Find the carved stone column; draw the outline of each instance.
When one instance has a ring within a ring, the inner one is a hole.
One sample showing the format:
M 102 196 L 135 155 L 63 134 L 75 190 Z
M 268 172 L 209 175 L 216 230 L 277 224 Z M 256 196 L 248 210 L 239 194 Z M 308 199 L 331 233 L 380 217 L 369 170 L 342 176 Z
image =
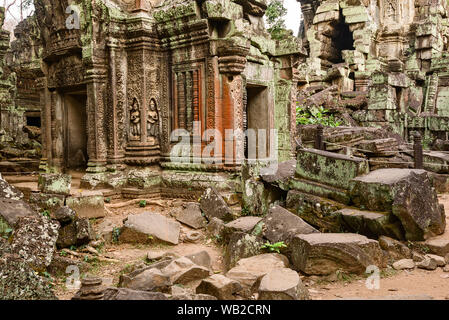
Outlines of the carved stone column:
M 107 154 L 107 160 L 108 164 L 121 164 L 124 160 L 124 151 L 121 144 L 122 133 L 120 129 L 120 124 L 123 124 L 125 115 L 123 111 L 123 105 L 126 99 L 126 87 L 121 87 L 120 84 L 123 80 L 123 76 L 118 69 L 117 62 L 118 58 L 117 53 L 121 48 L 120 43 L 115 39 L 110 39 L 108 44 L 110 57 L 110 90 L 111 94 L 109 98 L 107 117 L 108 134 L 109 140 Z M 123 61 L 119 60 L 119 64 Z M 120 76 L 116 76 L 118 72 Z
M 106 108 L 106 100 L 105 98 L 107 82 L 106 77 L 106 68 L 102 65 L 98 65 L 86 72 L 87 88 L 87 124 L 88 130 L 87 134 L 88 138 L 88 167 L 86 172 L 93 173 L 106 172 L 106 167 L 107 151 L 105 125 L 106 121 L 112 115 L 108 114 L 105 114 Z

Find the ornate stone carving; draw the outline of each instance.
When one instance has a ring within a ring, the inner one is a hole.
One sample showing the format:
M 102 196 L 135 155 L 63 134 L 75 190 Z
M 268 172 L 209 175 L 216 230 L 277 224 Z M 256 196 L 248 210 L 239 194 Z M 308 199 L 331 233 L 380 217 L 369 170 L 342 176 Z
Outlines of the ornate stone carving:
M 139 104 L 137 98 L 134 98 L 129 110 L 130 110 L 130 140 L 140 140 L 141 132 L 141 112 Z

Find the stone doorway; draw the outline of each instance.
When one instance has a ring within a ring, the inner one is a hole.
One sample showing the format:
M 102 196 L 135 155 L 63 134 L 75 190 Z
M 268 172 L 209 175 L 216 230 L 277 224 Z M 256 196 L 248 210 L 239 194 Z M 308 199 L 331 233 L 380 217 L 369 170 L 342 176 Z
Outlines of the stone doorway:
M 268 88 L 264 86 L 256 86 L 248 85 L 246 91 L 247 97 L 246 106 L 246 110 L 244 118 L 244 127 L 247 133 L 245 139 L 245 158 L 253 160 L 268 157 L 268 150 L 270 138 L 269 113 L 269 107 L 267 103 L 269 101 L 268 92 Z
M 86 169 L 88 157 L 87 150 L 87 99 L 86 90 L 81 91 L 66 93 L 63 96 L 65 115 L 65 124 L 66 122 L 64 141 L 65 146 L 64 149 L 65 162 L 68 169 Z

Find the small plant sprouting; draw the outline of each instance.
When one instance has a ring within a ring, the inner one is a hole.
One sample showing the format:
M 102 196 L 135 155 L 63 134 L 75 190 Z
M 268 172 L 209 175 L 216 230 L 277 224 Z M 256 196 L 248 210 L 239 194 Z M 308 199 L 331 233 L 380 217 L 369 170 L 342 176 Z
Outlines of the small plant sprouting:
M 65 250 L 61 250 L 60 253 L 60 255 L 64 257 L 67 256 L 67 252 Z
M 48 210 L 44 210 L 41 214 L 46 217 L 49 218 L 50 218 L 50 212 Z
M 241 210 L 241 216 L 249 216 L 250 214 L 250 212 L 248 208 L 247 207 L 243 207 Z
M 280 252 L 280 250 L 287 247 L 287 245 L 282 241 L 272 244 L 268 241 L 263 245 L 262 244 L 261 249 L 267 249 L 271 252 L 281 253 Z
M 105 203 L 110 203 L 111 202 L 111 198 L 110 197 L 106 197 L 104 200 Z
M 147 203 L 146 200 L 140 200 L 139 202 L 139 206 L 142 207 L 146 207 Z
M 118 243 L 119 241 L 120 232 L 120 228 L 116 227 L 114 227 L 112 231 L 112 239 L 114 243 Z

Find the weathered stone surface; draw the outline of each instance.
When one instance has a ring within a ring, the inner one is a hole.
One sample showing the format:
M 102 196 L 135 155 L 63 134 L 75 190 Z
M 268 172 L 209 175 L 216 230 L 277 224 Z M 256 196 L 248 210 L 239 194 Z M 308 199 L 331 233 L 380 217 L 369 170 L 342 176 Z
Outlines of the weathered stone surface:
M 74 210 L 67 206 L 63 206 L 54 212 L 54 219 L 58 220 L 61 224 L 67 224 L 71 222 L 75 219 L 76 215 L 76 213 Z
M 298 190 L 291 190 L 287 193 L 286 208 L 296 214 L 305 221 L 310 224 L 319 228 L 323 232 L 342 232 L 344 231 L 341 224 L 340 215 L 336 212 L 346 206 L 341 203 L 324 198 L 297 191 Z
M 444 267 L 446 264 L 445 258 L 438 255 L 431 254 L 427 254 L 426 256 L 425 254 L 425 259 L 428 258 L 433 259 L 438 267 Z
M 218 218 L 225 221 L 229 221 L 233 218 L 232 214 L 232 210 L 231 210 L 215 188 L 208 188 L 201 197 L 200 202 L 200 206 L 201 210 L 205 215 L 209 221 L 213 218 Z
M 70 269 L 66 269 L 71 266 L 75 266 L 79 269 L 81 274 L 82 273 L 87 272 L 90 268 L 91 266 L 87 263 L 83 261 L 75 260 L 66 257 L 60 256 L 61 255 L 55 253 L 52 259 L 51 264 L 47 267 L 47 271 L 51 274 L 55 276 L 67 275 L 67 271 L 70 271 Z
M 33 206 L 37 207 L 39 211 L 45 210 L 49 210 L 52 217 L 54 217 L 54 212 L 60 208 L 64 206 L 65 199 L 65 195 L 53 194 L 47 194 L 39 192 L 31 192 L 29 199 L 29 203 Z
M 402 259 L 393 263 L 393 268 L 397 270 L 410 269 L 414 269 L 415 265 L 414 261 L 411 259 Z
M 165 217 L 159 214 L 154 214 L 149 212 L 145 212 L 140 214 L 129 215 L 124 222 L 124 225 L 120 234 L 120 241 L 125 242 L 147 242 L 151 241 L 151 237 L 172 244 L 178 244 L 179 240 L 180 224 Z
M 269 167 L 260 169 L 260 175 L 263 181 L 272 184 L 276 185 L 282 189 L 287 191 L 288 186 L 288 182 L 290 178 L 294 177 L 295 172 L 296 168 L 296 160 L 287 160 L 289 161 L 284 161 L 277 164 L 277 170 L 273 173 L 273 169 Z
M 399 218 L 405 231 L 405 236 L 407 240 L 423 240 L 432 236 L 443 233 L 445 228 L 445 215 L 443 206 L 438 203 L 437 195 L 431 184 L 428 174 L 423 170 L 401 169 L 380 169 L 371 172 L 364 176 L 353 179 L 351 183 L 351 199 L 357 206 L 376 211 L 391 212 Z
M 211 269 L 212 265 L 211 258 L 208 252 L 204 250 L 193 254 L 187 255 L 185 257 L 191 260 L 194 264 L 204 267 L 208 269 Z
M 43 271 L 46 267 L 50 265 L 56 246 L 56 242 L 58 237 L 59 223 L 41 216 L 30 216 L 19 218 L 12 236 L 11 248 L 12 252 L 17 254 L 23 258 L 25 262 L 29 264 L 34 269 L 38 271 Z
M 278 268 L 280 269 L 275 269 L 266 274 L 261 280 L 259 288 L 259 293 L 258 300 L 309 300 L 309 295 L 307 289 L 302 282 L 297 272 L 288 268 Z
M 380 236 L 378 240 L 379 242 L 380 247 L 384 250 L 388 252 L 389 258 L 394 261 L 400 260 L 403 259 L 408 259 L 412 258 L 412 253 L 410 249 L 404 244 L 394 239 L 390 238 L 386 236 Z
M 79 217 L 90 218 L 100 218 L 105 217 L 106 213 L 104 206 L 104 197 L 102 192 L 96 191 L 82 191 L 84 192 L 77 193 L 72 196 L 66 198 L 66 205 L 75 211 Z
M 191 293 L 189 294 L 175 295 L 171 297 L 169 297 L 169 300 L 193 300 L 200 301 L 217 300 L 217 298 L 213 296 L 205 294 L 195 294 Z
M 263 254 L 239 260 L 236 266 L 226 273 L 226 277 L 239 282 L 243 288 L 240 294 L 244 297 L 249 298 L 253 293 L 257 292 L 260 281 L 261 278 L 272 270 L 279 268 L 284 268 L 289 266 L 289 262 L 287 257 L 283 255 L 275 253 L 270 253 L 268 254 Z
M 222 234 L 223 229 L 225 224 L 223 221 L 223 220 L 213 217 L 207 225 L 206 228 L 207 233 L 216 238 L 220 238 Z
M 236 281 L 219 274 L 215 274 L 207 278 L 202 280 L 200 284 L 196 289 L 196 293 L 201 294 L 206 294 L 211 295 L 215 297 L 220 300 L 234 300 L 236 295 L 242 288 L 241 284 Z
M 78 246 L 87 244 L 94 239 L 94 234 L 87 218 L 78 218 L 68 224 L 63 226 L 59 231 L 59 236 L 57 242 L 58 248 L 67 248 L 71 246 Z
M 222 232 L 222 236 L 225 243 L 229 241 L 230 236 L 235 232 L 251 233 L 251 232 L 255 227 L 262 219 L 263 218 L 252 216 L 245 216 L 247 217 L 242 217 L 225 224 Z
M 246 178 L 244 174 L 242 179 L 243 183 L 242 190 L 243 188 L 242 198 L 243 202 L 243 206 L 251 215 L 260 216 L 265 215 L 268 211 L 271 205 L 282 197 L 281 191 L 277 188 L 258 180 L 254 177 L 250 177 Z
M 199 204 L 195 203 L 188 203 L 184 205 L 183 206 L 183 210 L 182 210 L 176 215 L 176 219 L 180 222 L 189 226 L 195 229 L 199 229 L 205 227 L 205 226 L 207 222 L 206 220 L 203 216 L 200 209 Z
M 42 193 L 58 194 L 63 195 L 70 195 L 71 181 L 71 176 L 64 174 L 40 174 L 38 183 L 39 189 Z
M 280 206 L 276 205 L 270 209 L 269 213 L 263 218 L 264 224 L 263 236 L 266 238 L 272 243 L 283 241 L 288 244 L 295 235 L 300 234 L 318 233 L 319 231 L 307 223 L 299 217 L 295 215 L 286 209 Z
M 2 198 L 0 198 L 0 234 L 4 233 L 9 229 L 14 228 L 19 218 L 23 217 L 34 216 L 38 216 L 38 214 L 32 210 L 30 206 L 25 202 L 21 200 L 17 200 Z
M 110 287 L 112 288 L 107 288 L 104 292 L 104 296 L 102 300 L 169 300 L 163 293 L 157 292 L 152 292 L 135 290 L 127 288 L 114 288 Z
M 347 231 L 364 235 L 371 238 L 376 238 L 383 235 L 395 238 L 396 239 L 404 239 L 404 231 L 401 223 L 397 217 L 390 213 L 373 212 L 371 211 L 359 210 L 352 208 L 345 208 L 337 211 L 335 214 L 340 215 L 341 223 Z
M 169 292 L 170 287 L 172 284 L 169 276 L 161 272 L 159 269 L 152 268 L 147 270 L 146 270 L 139 274 L 128 282 L 127 282 L 125 287 L 135 290 L 147 291 L 156 292 L 154 291 L 161 292 Z
M 264 240 L 260 237 L 252 235 L 247 234 L 242 232 L 234 232 L 231 236 L 229 241 L 227 245 L 224 257 L 224 262 L 226 270 L 228 270 L 234 267 L 240 259 L 247 258 L 253 256 L 258 255 L 262 253 L 262 245 L 264 244 Z
M 375 265 L 379 267 L 383 266 L 382 256 L 382 252 L 377 241 L 369 239 L 364 236 L 356 234 L 316 233 L 304 235 L 298 235 L 293 238 L 291 243 L 292 257 L 292 268 L 310 275 L 328 275 L 339 270 L 351 273 L 364 273 L 368 265 Z
M 449 252 L 449 240 L 447 239 L 429 239 L 425 241 L 424 245 L 428 247 L 431 253 L 438 255 L 443 256 L 447 255 Z
M 423 260 L 419 262 L 416 263 L 416 266 L 421 269 L 430 270 L 434 270 L 438 267 L 437 262 L 436 260 L 430 257 L 426 256 L 425 256 Z
M 181 257 L 171 262 L 165 267 L 161 269 L 162 273 L 169 276 L 172 283 L 175 284 L 186 284 L 192 281 L 197 280 L 204 279 L 210 275 L 210 270 L 202 266 L 197 265 L 189 259 L 185 257 Z
M 4 254 L 0 256 L 0 300 L 58 300 L 46 280 L 37 274 L 23 259 L 16 255 Z
M 0 198 L 4 198 L 14 200 L 19 200 L 23 199 L 23 193 L 15 187 L 11 185 L 5 180 L 0 177 Z

